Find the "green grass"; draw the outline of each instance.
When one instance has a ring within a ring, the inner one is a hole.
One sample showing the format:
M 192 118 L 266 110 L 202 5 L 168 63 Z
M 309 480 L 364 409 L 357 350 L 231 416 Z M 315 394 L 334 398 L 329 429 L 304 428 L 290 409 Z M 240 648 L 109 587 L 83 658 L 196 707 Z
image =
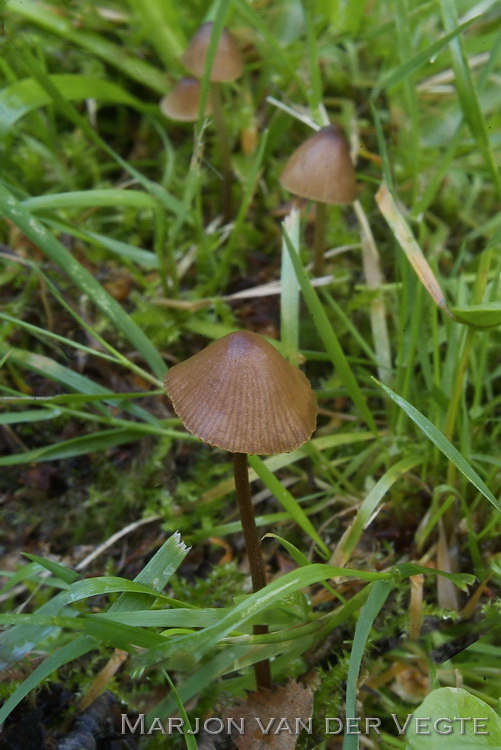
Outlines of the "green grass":
M 270 658 L 276 684 L 308 674 L 314 689 L 314 716 L 379 716 L 383 735 L 371 735 L 374 748 L 405 747 L 390 714 L 402 721 L 434 688 L 458 686 L 498 710 L 501 647 L 499 358 L 501 309 L 500 138 L 501 16 L 496 2 L 396 0 L 388 3 L 291 0 L 175 3 L 168 0 L 116 0 L 110 5 L 10 0 L 3 4 L 0 69 L 0 495 L 6 522 L 0 532 L 0 664 L 14 674 L 7 693 L 0 687 L 0 723 L 27 697 L 36 702 L 41 685 L 67 681 L 74 710 L 116 648 L 129 656 L 108 686 L 133 710 L 165 718 L 179 711 L 186 720 L 219 713 L 254 686 L 252 664 Z M 186 432 L 162 392 L 165 369 L 236 328 L 264 333 L 289 361 L 302 367 L 316 392 L 320 411 L 317 432 L 309 443 L 290 454 L 251 459 L 250 476 L 271 579 L 265 590 L 249 595 L 229 458 Z M 214 20 L 212 52 L 224 24 L 232 29 L 244 54 L 243 78 L 221 87 L 232 151 L 234 220 L 222 223 L 220 152 L 210 120 L 181 126 L 163 118 L 157 102 L 183 73 L 180 55 L 199 23 Z M 343 129 L 356 156 L 359 202 L 328 210 L 326 279 L 314 280 L 308 269 L 313 229 L 312 206 L 306 202 L 294 209 L 278 178 L 291 151 L 328 119 Z M 321 730 L 299 739 L 299 748 L 327 747 Z M 267 635 L 252 635 L 256 617 L 270 626 Z M 359 736 L 345 736 L 343 750 L 361 747 Z M 98 554 L 80 569 L 83 548 Z M 96 549 L 130 524 L 130 531 Z M 172 747 L 191 747 L 179 735 Z

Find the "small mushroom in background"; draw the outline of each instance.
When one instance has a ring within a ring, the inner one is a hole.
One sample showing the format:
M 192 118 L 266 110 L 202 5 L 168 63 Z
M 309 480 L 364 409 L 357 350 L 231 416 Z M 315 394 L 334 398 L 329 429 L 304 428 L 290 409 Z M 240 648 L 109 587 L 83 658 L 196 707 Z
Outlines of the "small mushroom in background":
M 234 454 L 234 470 L 235 486 L 254 591 L 258 591 L 266 585 L 265 569 L 251 499 L 247 459 L 247 454 L 275 454 L 292 451 L 308 441 L 316 427 L 317 407 L 315 395 L 305 374 L 285 360 L 277 350 L 260 335 L 246 331 L 231 333 L 214 342 L 195 355 L 170 369 L 165 377 L 164 385 L 176 413 L 188 430 L 210 445 L 224 449 Z M 257 688 L 272 686 L 269 660 L 255 664 Z M 254 634 L 267 633 L 267 626 L 255 625 Z
M 191 77 L 183 77 L 176 85 L 160 102 L 160 108 L 163 114 L 170 119 L 181 122 L 196 122 L 199 114 L 201 85 L 198 79 Z M 205 115 L 210 114 L 211 110 L 210 101 L 207 101 L 205 107 Z
M 296 195 L 316 202 L 315 236 L 314 245 L 314 272 L 318 277 L 323 271 L 323 259 L 325 240 L 326 209 L 328 204 L 337 205 L 353 203 L 357 198 L 356 176 L 346 140 L 337 128 L 332 125 L 322 128 L 302 144 L 291 156 L 284 167 L 280 177 L 281 184 L 287 190 Z
M 243 63 L 241 53 L 236 41 L 231 32 L 224 28 L 220 36 L 209 78 L 210 82 L 230 82 L 239 78 L 243 71 Z M 204 73 L 207 54 L 213 29 L 213 22 L 208 22 L 201 25 L 191 40 L 182 58 L 183 64 L 195 77 L 201 79 Z
M 230 147 L 228 131 L 224 117 L 219 84 L 234 81 L 242 75 L 243 69 L 243 62 L 241 53 L 235 38 L 225 27 L 221 33 L 209 77 L 210 85 L 210 99 L 221 160 L 221 168 L 223 176 L 223 189 L 222 204 L 225 221 L 229 221 L 231 217 L 231 168 Z M 208 50 L 213 29 L 213 22 L 208 22 L 201 25 L 191 40 L 182 58 L 182 62 L 190 73 L 199 79 L 203 78 Z

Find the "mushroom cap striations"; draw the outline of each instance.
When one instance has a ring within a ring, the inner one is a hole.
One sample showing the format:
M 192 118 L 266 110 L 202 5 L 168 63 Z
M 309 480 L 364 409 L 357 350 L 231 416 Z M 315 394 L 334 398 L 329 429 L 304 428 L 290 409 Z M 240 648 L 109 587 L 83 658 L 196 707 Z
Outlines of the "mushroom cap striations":
M 243 69 L 243 63 L 241 53 L 234 37 L 225 27 L 221 34 L 209 78 L 213 82 L 227 82 L 235 80 L 241 76 Z M 213 22 L 203 23 L 191 40 L 182 58 L 182 62 L 189 71 L 200 80 L 203 76 L 206 58 L 212 32 Z
M 164 384 L 176 412 L 188 430 L 209 444 L 236 453 L 263 454 L 275 454 L 292 451 L 308 440 L 316 427 L 317 405 L 315 395 L 306 376 L 282 357 L 272 345 L 259 335 L 251 332 L 233 332 L 214 342 L 195 355 L 170 369 L 165 378 Z
M 194 122 L 198 120 L 201 87 L 198 79 L 191 77 L 183 77 L 176 85 L 160 102 L 160 109 L 165 116 L 171 119 L 182 122 Z M 209 99 L 207 99 L 205 109 L 205 114 L 210 114 L 210 106 Z
M 345 204 L 354 202 L 357 197 L 356 176 L 346 140 L 334 126 L 329 126 L 321 129 L 314 135 L 304 142 L 292 155 L 287 162 L 280 176 L 281 183 L 286 190 L 301 197 L 320 202 L 331 204 Z

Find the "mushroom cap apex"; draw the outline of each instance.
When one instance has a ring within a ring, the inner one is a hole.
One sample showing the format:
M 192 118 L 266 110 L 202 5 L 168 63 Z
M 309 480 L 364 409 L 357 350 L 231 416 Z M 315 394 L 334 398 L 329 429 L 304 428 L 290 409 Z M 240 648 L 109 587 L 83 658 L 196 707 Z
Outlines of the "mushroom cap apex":
M 171 368 L 166 375 L 164 384 L 175 411 L 187 429 L 208 444 L 236 453 L 262 454 L 269 455 L 292 451 L 307 441 L 315 429 L 317 410 L 315 395 L 305 375 L 297 368 L 293 366 L 262 336 L 249 331 L 238 331 L 229 334 L 214 342 L 190 358 Z

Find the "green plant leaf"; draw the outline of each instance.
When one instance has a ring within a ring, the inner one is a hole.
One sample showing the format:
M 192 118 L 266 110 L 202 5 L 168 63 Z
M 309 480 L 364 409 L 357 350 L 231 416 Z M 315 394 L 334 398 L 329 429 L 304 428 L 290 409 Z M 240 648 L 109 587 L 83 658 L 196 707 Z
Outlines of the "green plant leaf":
M 0 725 L 21 701 L 45 679 L 62 666 L 81 657 L 96 647 L 96 642 L 89 636 L 81 636 L 69 643 L 64 645 L 45 658 L 43 662 L 18 686 L 12 695 L 8 698 L 0 709 Z M 46 627 L 42 631 L 42 627 L 34 626 L 39 633 L 46 632 L 51 629 Z M 32 646 L 24 642 L 25 652 L 31 650 Z M 31 626 L 16 626 L 22 628 L 27 628 Z
M 464 49 L 461 36 L 455 36 L 450 42 L 450 48 L 454 73 L 455 86 L 464 117 L 477 143 L 478 148 L 485 161 L 486 166 L 497 189 L 498 195 L 501 198 L 501 176 L 498 164 L 492 150 L 489 135 L 489 129 L 481 107 L 477 90 L 474 82 L 467 55 Z M 440 0 L 440 8 L 445 29 L 449 34 L 457 25 L 458 18 L 456 0 Z
M 0 589 L 0 597 L 19 583 L 22 583 L 27 580 L 32 580 L 40 576 L 41 566 L 37 563 L 28 563 L 17 568 L 15 572 L 9 573 L 7 581 Z M 5 575 L 4 570 L 1 575 Z
M 422 431 L 437 447 L 457 468 L 492 504 L 499 511 L 501 511 L 501 505 L 481 478 L 451 442 L 445 437 L 443 433 L 412 405 L 388 387 L 374 379 L 375 381 L 395 403 L 397 403 L 412 420 Z
M 394 566 L 394 570 L 398 571 L 404 579 L 418 574 L 431 575 L 437 575 L 446 578 L 454 583 L 463 591 L 467 591 L 467 586 L 472 584 L 477 580 L 475 576 L 471 574 L 461 573 L 450 573 L 437 569 L 432 569 L 412 563 L 402 563 Z
M 456 25 L 446 34 L 432 43 L 401 65 L 396 68 L 384 73 L 381 79 L 374 89 L 371 98 L 376 98 L 382 90 L 388 90 L 416 71 L 435 57 L 440 50 L 472 24 L 477 19 L 474 16 L 461 25 Z
M 117 613 L 111 611 L 89 615 L 92 618 L 109 620 L 113 622 L 120 622 L 127 625 L 139 627 L 186 628 L 205 627 L 216 624 L 230 611 L 228 607 L 218 608 L 175 608 L 148 610 L 139 610 L 131 612 L 123 612 Z
M 153 196 L 143 191 L 118 189 L 95 189 L 97 190 L 78 191 L 62 193 L 56 193 L 23 199 L 21 204 L 31 212 L 72 207 L 79 208 L 93 207 L 94 208 L 131 206 L 129 207 L 154 209 L 159 205 Z
M 68 42 L 81 47 L 121 71 L 134 80 L 138 81 L 148 88 L 152 89 L 161 95 L 165 92 L 167 80 L 165 74 L 139 57 L 130 55 L 127 49 L 126 45 L 113 43 L 102 34 L 98 34 L 75 26 L 70 18 L 66 17 L 49 6 L 33 0 L 9 0 L 8 5 L 9 12 L 17 13 L 36 25 L 63 38 Z
M 0 425 L 5 424 L 10 424 L 31 423 L 39 421 L 44 421 L 53 419 L 61 415 L 62 411 L 57 409 L 37 409 L 35 410 L 30 410 L 0 414 Z
M 263 461 L 257 456 L 248 456 L 249 464 L 290 516 L 311 539 L 315 541 L 326 556 L 329 556 L 329 550 L 304 511 L 294 497 L 283 485 L 267 467 Z
M 198 750 L 199 746 L 192 733 L 192 728 L 181 698 L 175 685 L 169 675 L 164 669 L 162 671 L 169 685 L 171 693 L 174 695 L 178 711 L 183 722 L 183 727 L 187 727 L 187 732 L 184 732 L 184 739 L 187 750 Z
M 333 29 L 335 29 L 337 34 L 357 34 L 364 20 L 366 13 L 367 0 L 351 0 L 349 3 L 344 0 L 324 0 L 316 6 L 316 13 L 324 15 L 327 19 Z
M 350 398 L 354 401 L 367 425 L 377 435 L 377 429 L 372 414 L 369 409 L 335 333 L 315 290 L 304 269 L 291 241 L 284 228 L 283 236 L 296 277 L 302 291 L 304 299 L 309 310 L 318 333 L 321 338 L 334 366 L 337 370 Z
M 91 434 L 31 450 L 23 452 L 0 457 L 0 466 L 9 466 L 35 462 L 41 462 L 59 460 L 89 453 L 97 452 L 129 442 L 135 442 L 145 434 L 133 429 L 119 428 L 95 432 Z
M 186 46 L 186 39 L 179 20 L 178 5 L 170 0 L 127 0 L 144 32 L 145 37 L 152 44 L 167 70 L 181 68 L 180 58 Z
M 250 595 L 242 602 L 237 605 L 216 625 L 194 634 L 175 639 L 160 648 L 156 648 L 134 658 L 137 666 L 146 666 L 175 655 L 176 659 L 182 653 L 192 654 L 197 662 L 224 637 L 247 621 L 267 608 L 275 605 L 285 597 L 306 586 L 338 576 L 347 576 L 369 581 L 393 580 L 393 573 L 378 573 L 370 571 L 354 570 L 323 564 L 312 564 L 286 574 L 267 585 L 264 589 Z
M 370 524 L 376 513 L 378 506 L 386 494 L 396 481 L 405 473 L 423 461 L 422 457 L 413 455 L 405 458 L 398 462 L 383 475 L 369 492 L 365 498 L 354 519 L 342 536 L 330 560 L 331 564 L 345 565 L 359 541 L 364 530 Z
M 292 265 L 284 236 L 282 238 L 280 283 L 281 281 L 280 310 L 281 332 L 280 338 L 284 348 L 283 355 L 293 364 L 297 366 L 299 361 L 299 316 L 300 290 L 294 269 Z M 299 254 L 300 240 L 300 215 L 298 209 L 292 209 L 284 220 L 284 229 L 291 241 L 291 246 L 297 254 Z
M 405 735 L 408 745 L 408 750 L 480 750 L 484 748 L 494 748 L 498 750 L 501 746 L 501 718 L 487 703 L 462 688 L 443 687 L 432 691 L 414 712 Z M 460 717 L 466 721 L 460 722 Z
M 57 74 L 49 76 L 61 95 L 67 100 L 79 101 L 91 98 L 100 101 L 117 104 L 125 104 L 139 110 L 144 110 L 144 104 L 119 86 L 109 81 L 82 75 L 66 74 Z M 52 99 L 34 78 L 27 78 L 18 81 L 0 90 L 0 137 L 5 136 L 20 119 L 30 112 L 41 107 L 52 104 Z
M 359 673 L 366 645 L 373 623 L 393 588 L 393 583 L 389 581 L 378 581 L 373 585 L 367 601 L 363 607 L 355 630 L 348 671 L 346 690 L 346 720 L 357 716 L 356 704 Z M 343 750 L 359 750 L 359 739 L 357 735 L 347 733 L 344 737 Z
M 95 648 L 96 640 L 86 634 L 63 646 L 47 657 L 17 688 L 0 709 L 0 725 L 24 697 L 61 666 L 82 656 Z M 177 569 L 190 549 L 182 541 L 177 531 L 160 548 L 135 579 L 136 583 L 151 587 L 156 593 L 162 591 L 169 579 Z M 6 633 L 0 635 L 0 659 L 3 651 L 10 657 L 7 663 L 22 656 L 49 634 L 52 628 L 45 626 L 16 626 Z M 139 610 L 150 605 L 153 600 L 151 593 L 134 592 L 130 591 L 121 594 L 119 598 L 110 608 L 109 612 L 119 612 Z M 63 606 L 67 592 L 62 592 L 38 610 L 38 614 L 57 614 Z
M 80 578 L 79 574 L 71 569 L 52 560 L 49 560 L 38 555 L 30 553 L 23 553 L 25 557 L 26 557 L 33 562 L 37 563 L 50 572 L 57 578 L 59 578 L 67 584 L 71 584 Z
M 60 242 L 45 228 L 43 224 L 33 217 L 5 186 L 0 184 L 0 212 L 14 223 L 40 250 L 63 270 L 83 293 L 88 295 L 93 302 L 109 319 L 112 323 L 138 351 L 150 366 L 157 377 L 162 378 L 165 373 L 166 367 L 161 357 L 151 342 L 115 299 L 105 290 L 88 270 L 82 266 Z
M 477 305 L 473 305 L 461 307 L 454 307 L 450 310 L 460 322 L 478 329 L 488 329 L 501 325 L 501 302 L 487 302 Z
M 98 620 L 87 616 L 78 619 L 77 625 L 82 627 L 85 632 L 100 642 L 122 650 L 134 652 L 134 647 L 144 648 L 146 649 L 161 645 L 166 641 L 165 637 L 156 633 L 139 627 L 127 625 L 119 622 L 106 620 Z
M 114 394 L 99 384 L 46 356 L 19 349 L 10 348 L 8 352 L 12 361 L 22 366 L 37 372 L 44 377 L 49 378 L 80 394 L 84 394 L 90 397 L 89 400 L 97 400 L 91 398 L 99 395 L 101 400 L 114 406 L 118 405 L 115 399 L 122 399 L 120 406 L 123 410 L 137 417 L 143 421 L 159 427 L 160 423 L 154 416 L 138 405 L 128 403 L 126 394 Z M 40 401 L 35 397 L 30 400 L 32 405 Z M 51 337 L 50 333 L 39 329 L 40 333 Z M 31 326 L 21 321 L 19 325 L 26 327 Z M 28 329 L 35 333 L 36 327 L 32 326 Z M 70 394 L 65 394 L 70 402 L 72 398 Z M 64 404 L 64 394 L 59 397 Z M 2 316 L 0 318 L 8 320 L 9 316 Z M 0 345 L 0 352 L 4 348 Z
M 166 601 L 170 601 L 170 598 L 163 595 L 157 590 L 153 590 L 149 585 L 134 581 L 112 576 L 101 576 L 99 577 L 75 581 L 70 587 L 63 600 L 66 605 L 80 600 L 94 596 L 100 596 L 110 593 L 123 592 L 146 595 L 154 599 L 158 597 Z
M 408 224 L 391 193 L 388 186 L 383 182 L 376 195 L 376 201 L 380 210 L 391 229 L 396 240 L 402 249 L 424 287 L 435 302 L 448 316 L 452 317 L 443 292 L 433 271 L 420 247 L 414 237 Z

